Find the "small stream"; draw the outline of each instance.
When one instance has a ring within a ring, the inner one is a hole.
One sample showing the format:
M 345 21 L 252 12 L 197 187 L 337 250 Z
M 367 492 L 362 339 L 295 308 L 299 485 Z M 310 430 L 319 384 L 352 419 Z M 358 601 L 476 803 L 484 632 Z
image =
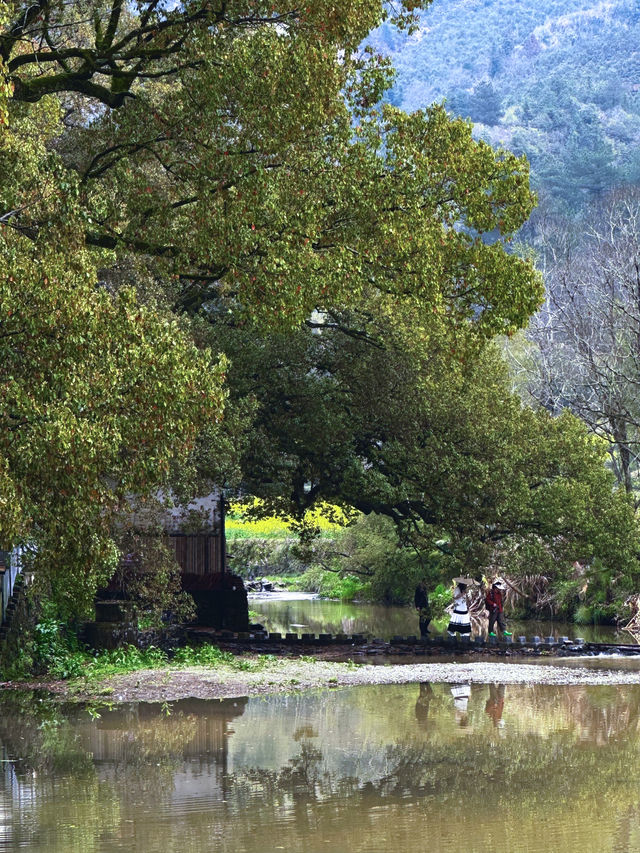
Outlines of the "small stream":
M 290 632 L 363 634 L 387 640 L 396 635 L 419 635 L 418 619 L 415 610 L 410 607 L 399 607 L 321 599 L 313 594 L 276 592 L 249 595 L 249 608 L 257 614 L 267 630 L 282 633 Z M 618 632 L 614 627 L 595 625 L 578 625 L 571 623 L 548 621 L 532 621 L 522 622 L 508 619 L 508 627 L 515 637 L 522 635 L 529 637 L 566 636 L 570 638 L 581 637 L 588 641 L 597 642 L 634 643 L 632 636 L 624 631 Z M 435 632 L 446 630 L 446 619 L 431 626 Z
M 640 660 L 602 657 L 573 660 L 580 669 L 622 669 L 633 674 L 633 683 L 610 685 L 563 684 L 429 683 L 370 685 L 322 689 L 246 698 L 126 704 L 63 705 L 35 692 L 0 691 L 0 853 L 307 853 L 458 853 L 462 849 L 478 853 L 627 853 L 640 849 Z M 271 630 L 362 633 L 385 637 L 417 630 L 414 610 L 324 601 L 306 596 L 252 597 L 251 608 L 263 615 Z M 576 635 L 575 626 L 540 623 L 523 625 L 523 633 Z M 610 628 L 579 629 L 586 639 L 608 640 L 615 634 Z M 571 666 L 572 659 L 547 659 L 545 666 Z M 526 668 L 526 659 L 510 664 Z

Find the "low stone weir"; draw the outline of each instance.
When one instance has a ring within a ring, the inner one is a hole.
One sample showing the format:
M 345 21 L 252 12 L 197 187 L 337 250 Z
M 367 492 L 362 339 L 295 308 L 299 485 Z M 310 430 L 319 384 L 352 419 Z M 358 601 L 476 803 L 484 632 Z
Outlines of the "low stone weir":
M 368 655 L 413 655 L 418 656 L 450 653 L 521 655 L 592 656 L 603 654 L 616 654 L 628 656 L 640 655 L 640 645 L 586 642 L 583 638 L 523 636 L 502 639 L 478 637 L 450 637 L 446 634 L 422 638 L 414 636 L 394 636 L 389 640 L 358 634 L 334 634 L 241 632 L 237 633 L 199 627 L 187 629 L 187 637 L 193 641 L 208 642 L 227 649 L 266 651 L 289 654 L 307 654 L 311 649 L 326 650 L 330 647 L 345 654 Z

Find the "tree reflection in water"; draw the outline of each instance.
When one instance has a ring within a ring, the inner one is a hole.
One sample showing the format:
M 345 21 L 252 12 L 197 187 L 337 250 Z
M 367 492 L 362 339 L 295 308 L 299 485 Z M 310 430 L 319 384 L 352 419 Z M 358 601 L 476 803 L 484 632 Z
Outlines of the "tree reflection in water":
M 466 697 L 455 696 L 450 685 L 426 684 L 386 686 L 222 702 L 174 702 L 168 716 L 159 705 L 133 705 L 103 712 L 94 721 L 85 710 L 36 702 L 33 697 L 5 697 L 0 715 L 0 739 L 5 753 L 0 851 L 13 850 L 84 853 L 115 850 L 170 853 L 263 851 L 282 847 L 297 851 L 391 850 L 415 853 L 427 844 L 432 853 L 458 850 L 462 831 L 478 850 L 543 851 L 552 833 L 555 848 L 570 853 L 617 849 L 640 849 L 640 772 L 636 760 L 640 743 L 640 687 L 533 687 L 465 684 Z M 461 730 L 456 714 L 465 713 L 467 725 Z M 454 707 L 464 697 L 466 710 Z

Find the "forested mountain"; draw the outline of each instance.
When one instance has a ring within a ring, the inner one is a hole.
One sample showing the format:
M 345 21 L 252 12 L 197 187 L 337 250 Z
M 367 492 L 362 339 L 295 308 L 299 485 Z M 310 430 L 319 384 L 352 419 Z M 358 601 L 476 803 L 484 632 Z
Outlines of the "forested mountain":
M 545 0 L 531 4 L 520 0 L 436 0 L 419 14 L 415 31 L 399 33 L 384 23 L 370 38 L 377 51 L 390 57 L 398 73 L 387 100 L 410 112 L 444 100 L 448 113 L 471 119 L 474 135 L 529 159 L 532 185 L 539 195 L 539 206 L 520 233 L 520 251 L 532 251 L 545 280 L 547 298 L 542 311 L 533 318 L 526 336 L 529 355 L 523 360 L 516 341 L 509 348 L 524 400 L 534 400 L 554 414 L 569 408 L 607 441 L 613 471 L 638 504 L 638 479 L 640 472 L 640 411 L 637 404 L 640 375 L 638 278 L 638 239 L 640 167 L 640 6 L 633 0 Z
M 448 111 L 473 119 L 478 135 L 518 153 L 525 153 L 531 163 L 533 185 L 543 197 L 550 196 L 556 206 L 576 213 L 583 203 L 614 187 L 640 182 L 640 9 L 634 0 L 548 0 L 532 3 L 520 0 L 436 0 L 428 10 L 421 12 L 419 28 L 412 35 L 398 33 L 385 24 L 375 32 L 371 42 L 382 52 L 391 55 L 398 74 L 389 99 L 409 112 L 445 98 Z

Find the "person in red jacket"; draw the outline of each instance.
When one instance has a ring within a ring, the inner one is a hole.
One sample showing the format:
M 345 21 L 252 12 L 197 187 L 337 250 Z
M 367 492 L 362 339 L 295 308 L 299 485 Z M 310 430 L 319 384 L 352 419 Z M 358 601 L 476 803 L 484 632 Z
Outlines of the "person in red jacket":
M 506 630 L 506 620 L 504 614 L 503 594 L 506 589 L 506 585 L 502 578 L 499 577 L 494 580 L 492 585 L 485 598 L 485 604 L 489 614 L 489 636 L 496 636 L 495 627 L 497 623 L 501 636 L 511 636 L 511 632 Z

